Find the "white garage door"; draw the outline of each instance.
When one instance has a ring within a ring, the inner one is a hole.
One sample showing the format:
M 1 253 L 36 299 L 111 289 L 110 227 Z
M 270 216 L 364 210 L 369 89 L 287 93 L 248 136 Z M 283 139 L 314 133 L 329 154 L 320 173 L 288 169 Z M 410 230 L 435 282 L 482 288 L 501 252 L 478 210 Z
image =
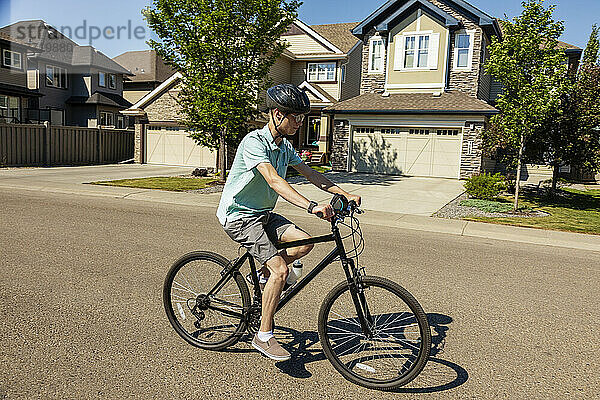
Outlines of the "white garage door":
M 399 174 L 417 176 L 436 177 L 459 178 L 462 140 L 461 130 L 457 129 L 384 127 L 355 127 L 353 131 L 352 162 L 352 171 L 388 174 Z
M 214 168 L 216 165 L 216 152 L 202 146 L 197 145 L 192 139 L 188 137 L 188 132 L 180 128 L 175 127 L 153 126 L 148 126 L 146 133 L 146 163 L 153 164 Z

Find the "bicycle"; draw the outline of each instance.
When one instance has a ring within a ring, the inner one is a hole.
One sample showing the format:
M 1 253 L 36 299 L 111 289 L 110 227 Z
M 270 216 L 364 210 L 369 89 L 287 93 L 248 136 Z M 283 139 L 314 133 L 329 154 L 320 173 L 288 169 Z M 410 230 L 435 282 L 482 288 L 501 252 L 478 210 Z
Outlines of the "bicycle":
M 364 248 L 364 241 L 356 214 L 362 213 L 355 203 L 349 202 L 342 196 L 336 195 L 331 202 L 335 213 L 331 220 L 331 234 L 291 242 L 277 243 L 276 248 L 281 249 L 316 243 L 335 242 L 335 247 L 313 270 L 282 294 L 276 313 L 280 310 L 327 266 L 337 260 L 341 261 L 346 279 L 335 286 L 324 299 L 318 315 L 318 334 L 325 356 L 342 376 L 353 383 L 372 389 L 393 390 L 410 382 L 422 371 L 429 357 L 431 345 L 431 334 L 426 315 L 417 300 L 406 290 L 396 283 L 385 278 L 366 275 L 364 268 L 358 266 L 358 257 Z M 255 261 L 247 252 L 232 260 L 211 252 L 197 251 L 183 256 L 173 264 L 166 277 L 163 289 L 163 302 L 169 321 L 177 333 L 190 344 L 206 350 L 221 350 L 238 342 L 247 330 L 252 335 L 259 330 L 261 314 L 261 291 L 257 277 Z M 253 299 L 240 269 L 248 261 L 253 284 Z M 351 236 L 354 248 L 346 253 L 343 240 Z M 351 233 L 343 238 L 340 232 L 339 224 L 351 228 Z M 349 226 L 343 222 L 348 216 L 352 222 Z

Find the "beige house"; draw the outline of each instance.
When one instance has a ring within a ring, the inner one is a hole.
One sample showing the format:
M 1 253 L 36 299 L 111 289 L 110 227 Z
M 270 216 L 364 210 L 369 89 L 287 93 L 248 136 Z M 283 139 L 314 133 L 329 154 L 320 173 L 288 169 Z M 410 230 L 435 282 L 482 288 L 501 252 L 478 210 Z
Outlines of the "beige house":
M 488 48 L 493 36 L 502 36 L 498 20 L 462 0 L 392 0 L 385 3 L 352 29 L 352 33 L 361 40 L 362 56 L 362 69 L 360 95 L 328 107 L 323 112 L 333 120 L 331 159 L 335 170 L 452 178 L 464 178 L 485 170 L 493 170 L 495 162 L 482 156 L 480 135 L 492 115 L 498 112 L 492 105 L 503 88 L 484 72 L 484 65 L 489 55 Z M 577 63 L 582 50 L 565 44 L 565 52 L 571 63 Z
M 273 83 L 292 83 L 304 89 L 311 100 L 312 109 L 299 133 L 292 140 L 296 150 L 309 149 L 314 153 L 330 152 L 332 121 L 322 110 L 343 100 L 359 95 L 361 69 L 360 65 L 362 54 L 360 42 L 350 31 L 357 23 L 308 26 L 297 20 L 282 37 L 282 40 L 288 42 L 289 46 L 271 69 L 270 78 Z M 122 113 L 136 119 L 136 161 L 142 163 L 178 165 L 201 167 L 216 167 L 216 154 L 195 144 L 183 127 L 178 123 L 179 117 L 176 101 L 181 75 L 176 73 L 153 90 L 142 97 L 131 107 Z M 267 121 L 256 121 L 257 126 Z
M 493 37 L 502 35 L 498 20 L 462 0 L 388 0 L 360 23 L 351 23 L 308 26 L 297 20 L 281 38 L 290 45 L 270 71 L 274 83 L 292 83 L 304 89 L 311 99 L 312 109 L 298 135 L 293 138 L 294 148 L 324 154 L 335 170 L 388 174 L 398 174 L 459 179 L 494 168 L 495 161 L 482 157 L 480 136 L 490 117 L 498 112 L 493 106 L 502 87 L 485 73 L 483 66 L 489 55 L 488 48 Z M 175 75 L 122 113 L 137 117 L 136 134 L 137 162 L 200 166 L 214 165 L 215 159 L 211 152 L 196 148 L 183 129 L 178 128 L 175 99 L 179 77 Z M 582 51 L 576 47 L 561 43 L 572 67 L 576 66 Z

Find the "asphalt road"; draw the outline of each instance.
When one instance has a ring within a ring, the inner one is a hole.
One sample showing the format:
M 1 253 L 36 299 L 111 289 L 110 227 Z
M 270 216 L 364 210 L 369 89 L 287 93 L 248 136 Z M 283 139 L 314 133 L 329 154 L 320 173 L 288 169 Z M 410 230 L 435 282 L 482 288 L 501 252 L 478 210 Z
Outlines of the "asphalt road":
M 214 216 L 215 209 L 128 200 L 30 192 L 16 190 L 0 193 L 0 291 L 2 319 L 0 330 L 0 398 L 174 398 L 187 399 L 270 398 L 383 399 L 400 398 L 547 399 L 597 398 L 600 388 L 600 340 L 598 334 L 600 291 L 600 253 L 396 229 L 363 223 L 367 247 L 360 260 L 370 274 L 386 276 L 400 283 L 418 299 L 431 319 L 434 347 L 430 361 L 419 378 L 397 393 L 374 392 L 348 383 L 333 369 L 320 350 L 316 329 L 318 306 L 328 290 L 341 280 L 341 269 L 330 266 L 277 316 L 278 335 L 293 353 L 293 360 L 276 364 L 253 351 L 248 343 L 240 343 L 227 353 L 198 350 L 181 340 L 170 327 L 162 309 L 161 286 L 168 267 L 179 255 L 201 248 L 234 256 L 237 248 L 222 231 Z M 313 234 L 326 233 L 327 225 L 307 215 L 297 215 L 293 220 Z M 329 251 L 329 245 L 321 245 L 304 261 L 307 268 Z

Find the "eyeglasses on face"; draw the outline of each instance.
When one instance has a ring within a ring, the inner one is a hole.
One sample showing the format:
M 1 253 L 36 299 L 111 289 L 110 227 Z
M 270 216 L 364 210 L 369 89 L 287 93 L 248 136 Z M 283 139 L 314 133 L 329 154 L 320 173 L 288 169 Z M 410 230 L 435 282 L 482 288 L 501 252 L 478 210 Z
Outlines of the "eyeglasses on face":
M 298 124 L 304 121 L 306 115 L 304 114 L 288 114 L 294 118 L 296 123 Z

